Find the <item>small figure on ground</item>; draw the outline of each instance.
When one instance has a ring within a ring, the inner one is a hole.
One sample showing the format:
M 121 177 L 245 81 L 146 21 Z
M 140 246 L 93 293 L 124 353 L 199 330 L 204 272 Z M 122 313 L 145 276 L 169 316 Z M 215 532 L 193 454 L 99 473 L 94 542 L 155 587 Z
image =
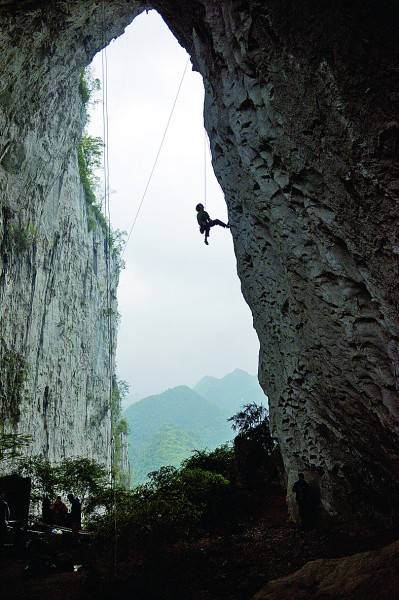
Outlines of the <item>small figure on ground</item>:
M 46 496 L 42 498 L 42 519 L 43 523 L 48 523 L 48 524 L 52 522 L 52 516 L 53 516 L 50 498 Z
M 7 525 L 10 518 L 10 512 L 8 504 L 5 495 L 2 491 L 0 494 L 0 548 L 3 546 L 4 540 L 7 534 Z
M 73 534 L 77 534 L 81 528 L 81 503 L 79 499 L 70 493 L 67 497 L 71 505 L 71 509 L 69 515 L 70 524 Z
M 200 203 L 196 205 L 197 216 L 197 220 L 199 225 L 201 234 L 205 233 L 204 243 L 209 246 L 208 239 L 210 232 L 210 228 L 216 225 L 218 225 L 224 228 L 229 228 L 229 224 L 226 224 L 219 219 L 211 220 L 209 214 L 205 210 L 204 205 Z
M 299 473 L 298 480 L 294 484 L 292 489 L 295 494 L 300 520 L 301 527 L 306 530 L 311 528 L 313 524 L 313 517 L 312 513 L 313 509 L 313 500 L 311 487 L 305 480 L 304 473 Z
M 68 512 L 67 506 L 65 504 L 62 500 L 61 496 L 57 496 L 56 500 L 53 504 L 51 508 L 52 518 L 53 522 L 58 525 L 66 525 L 66 516 Z

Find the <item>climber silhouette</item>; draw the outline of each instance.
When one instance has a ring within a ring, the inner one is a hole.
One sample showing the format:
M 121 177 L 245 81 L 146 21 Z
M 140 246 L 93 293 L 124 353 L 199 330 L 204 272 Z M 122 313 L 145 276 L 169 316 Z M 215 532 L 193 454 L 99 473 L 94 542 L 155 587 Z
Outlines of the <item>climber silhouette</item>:
M 218 219 L 211 220 L 209 214 L 205 210 L 204 205 L 200 203 L 196 205 L 197 216 L 197 220 L 199 225 L 201 234 L 205 233 L 204 243 L 208 246 L 208 239 L 210 232 L 211 227 L 218 225 L 224 228 L 229 228 L 229 224 L 226 224 Z

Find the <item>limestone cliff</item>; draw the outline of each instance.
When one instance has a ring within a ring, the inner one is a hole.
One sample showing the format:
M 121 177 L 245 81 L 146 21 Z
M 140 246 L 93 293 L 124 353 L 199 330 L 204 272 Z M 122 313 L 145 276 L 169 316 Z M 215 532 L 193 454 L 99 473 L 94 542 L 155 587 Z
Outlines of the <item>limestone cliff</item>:
M 214 169 L 225 193 L 243 292 L 253 312 L 254 322 L 261 343 L 259 378 L 269 397 L 273 428 L 280 441 L 290 482 L 302 469 L 320 485 L 324 508 L 330 513 L 356 515 L 372 512 L 386 517 L 399 506 L 398 438 L 399 334 L 397 285 L 399 242 L 397 233 L 399 129 L 397 118 L 399 85 L 397 29 L 398 9 L 392 0 L 366 0 L 298 3 L 293 0 L 191 0 L 154 0 L 151 5 L 159 10 L 179 40 L 190 53 L 195 68 L 203 75 L 206 93 L 205 121 L 211 142 Z M 73 151 L 79 131 L 76 104 L 78 72 L 101 46 L 118 34 L 144 6 L 134 1 L 0 2 L 3 11 L 1 102 L 2 154 L 8 148 L 0 180 L 11 211 L 24 204 L 24 224 L 59 217 L 66 174 L 77 177 Z M 24 303 L 13 283 L 18 311 Z M 38 260 L 44 260 L 43 252 L 36 251 Z
M 73 61 L 67 58 L 75 46 L 69 35 L 62 40 L 56 37 L 55 15 L 50 11 L 45 15 L 35 12 L 3 15 L 0 39 L 1 68 L 0 81 L 0 413 L 0 421 L 7 431 L 32 434 L 30 452 L 43 454 L 52 460 L 67 456 L 85 455 L 106 463 L 110 461 L 110 421 L 109 392 L 110 370 L 114 372 L 114 354 L 109 358 L 109 345 L 107 289 L 107 247 L 103 223 L 92 214 L 89 219 L 77 162 L 77 149 L 85 118 L 84 106 L 79 90 L 79 74 L 88 57 L 82 48 Z M 113 338 L 116 333 L 116 292 L 118 268 L 111 251 L 110 262 L 111 303 Z
M 320 485 L 324 507 L 330 514 L 358 516 L 361 512 L 390 516 L 398 502 L 399 353 L 398 288 L 398 184 L 399 128 L 397 111 L 399 95 L 397 5 L 392 2 L 295 2 L 291 0 L 192 2 L 190 11 L 179 10 L 174 1 L 156 1 L 175 33 L 193 55 L 195 67 L 203 74 L 206 92 L 205 121 L 211 141 L 214 168 L 226 197 L 244 296 L 251 307 L 261 346 L 259 371 L 260 381 L 269 397 L 273 429 L 280 440 L 290 488 L 300 469 Z

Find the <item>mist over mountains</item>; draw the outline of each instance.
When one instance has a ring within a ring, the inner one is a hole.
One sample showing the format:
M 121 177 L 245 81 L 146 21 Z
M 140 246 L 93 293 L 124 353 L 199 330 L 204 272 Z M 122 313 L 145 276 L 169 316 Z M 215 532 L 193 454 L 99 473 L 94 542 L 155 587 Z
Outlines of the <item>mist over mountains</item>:
M 133 485 L 145 481 L 147 473 L 166 465 L 178 466 L 195 449 L 211 449 L 234 438 L 234 433 L 227 419 L 237 412 L 241 406 L 252 402 L 267 405 L 267 398 L 260 387 L 256 377 L 237 369 L 221 379 L 206 376 L 193 388 L 186 386 L 178 386 L 156 395 L 149 396 L 128 407 L 124 414 L 129 426 L 129 454 L 132 470 Z

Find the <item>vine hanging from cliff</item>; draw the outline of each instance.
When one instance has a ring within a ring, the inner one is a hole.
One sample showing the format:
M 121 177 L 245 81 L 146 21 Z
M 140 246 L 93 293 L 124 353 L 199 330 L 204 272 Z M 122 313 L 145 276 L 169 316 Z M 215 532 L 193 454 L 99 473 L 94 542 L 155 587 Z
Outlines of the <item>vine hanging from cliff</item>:
M 103 151 L 103 140 L 99 137 L 94 137 L 84 133 L 78 146 L 78 162 L 80 178 L 84 191 L 87 211 L 88 223 L 88 227 L 89 231 L 94 230 L 98 223 L 103 231 L 107 234 L 107 223 L 97 199 L 95 190 L 99 183 L 99 179 L 96 174 L 96 170 L 100 168 Z
M 8 347 L 3 339 L 0 348 L 0 388 L 1 416 L 6 418 L 16 427 L 20 416 L 20 404 L 22 400 L 25 383 L 28 375 L 28 370 L 26 361 L 23 355 Z
M 99 185 L 99 178 L 96 172 L 101 168 L 103 155 L 104 143 L 101 137 L 96 137 L 89 135 L 85 130 L 77 147 L 77 153 L 80 179 L 84 190 L 87 212 L 88 226 L 88 230 L 91 231 L 99 225 L 106 235 L 108 231 L 106 219 L 101 210 L 101 206 L 97 199 L 96 190 Z M 101 85 L 99 79 L 94 78 L 89 67 L 81 71 L 79 81 L 79 93 L 83 103 L 85 129 L 89 121 L 89 108 L 92 104 L 96 104 L 95 93 L 100 90 Z
M 114 377 L 113 381 L 111 414 L 112 416 L 112 426 L 114 442 L 114 449 L 112 469 L 115 481 L 118 485 L 127 488 L 130 486 L 130 479 L 128 470 L 124 462 L 124 451 L 127 447 L 127 443 L 128 425 L 126 420 L 122 416 L 122 410 L 121 406 L 123 398 L 125 398 L 129 389 L 127 382 L 119 380 Z

